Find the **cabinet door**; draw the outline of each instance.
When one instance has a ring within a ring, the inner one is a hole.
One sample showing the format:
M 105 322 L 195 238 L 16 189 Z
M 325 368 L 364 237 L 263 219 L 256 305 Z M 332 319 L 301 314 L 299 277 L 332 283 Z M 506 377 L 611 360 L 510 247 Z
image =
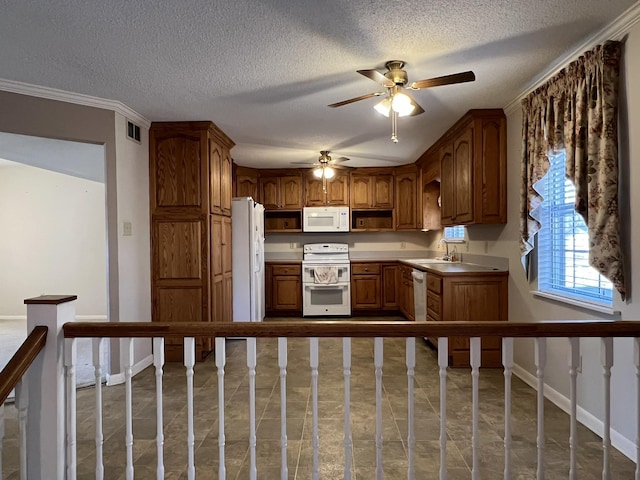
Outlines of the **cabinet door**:
M 377 310 L 381 308 L 380 288 L 381 284 L 380 275 L 353 275 L 351 281 L 351 300 L 353 309 L 358 309 Z
M 299 174 L 295 176 L 284 176 L 280 178 L 280 185 L 281 189 L 280 194 L 280 205 L 282 209 L 302 209 L 302 178 Z
M 226 216 L 231 216 L 232 186 L 232 161 L 230 153 L 228 149 L 224 149 L 222 153 L 220 179 L 220 188 L 221 202 L 220 200 L 221 213 Z
M 382 265 L 382 298 L 381 300 L 383 309 L 392 310 L 398 309 L 398 276 L 397 272 L 398 268 L 396 265 Z
M 455 225 L 456 199 L 453 154 L 453 145 L 447 145 L 441 149 L 440 154 L 441 176 L 440 190 L 441 206 L 441 221 L 443 226 L 448 225 Z
M 265 208 L 266 209 L 280 209 L 280 177 L 262 177 L 259 179 L 260 191 L 260 197 Z
M 326 203 L 326 195 L 323 189 L 323 181 L 309 175 L 305 179 L 305 186 L 304 190 L 305 194 L 305 199 L 304 206 L 324 206 Z M 327 187 L 328 189 L 328 182 Z
M 396 230 L 415 230 L 417 227 L 417 209 L 416 205 L 417 193 L 416 182 L 417 184 L 417 175 L 414 171 L 397 175 L 396 178 Z
M 222 196 L 221 181 L 222 161 L 223 155 L 220 146 L 212 139 L 208 139 L 209 153 L 209 169 L 210 173 L 209 184 L 210 206 L 210 213 L 217 214 L 222 214 Z
M 273 267 L 269 264 L 265 264 L 265 310 L 268 311 L 272 310 L 273 288 L 272 290 L 273 280 Z
M 347 173 L 337 173 L 334 178 L 327 182 L 326 204 L 334 206 L 345 206 L 349 205 L 349 177 Z
M 469 128 L 462 133 L 455 141 L 453 146 L 454 164 L 455 204 L 455 216 L 452 220 L 457 224 L 462 224 L 472 222 L 474 213 L 473 208 L 473 194 L 474 190 L 473 173 L 473 128 Z
M 423 173 L 422 196 L 421 194 L 422 204 L 422 228 L 428 230 L 434 230 L 441 229 L 441 211 L 439 203 L 441 189 L 440 188 L 440 182 L 434 180 L 425 182 L 425 178 Z
M 352 175 L 350 183 L 350 205 L 352 209 L 363 209 L 370 208 L 371 204 L 371 198 L 370 194 L 372 177 L 367 175 Z
M 375 175 L 373 178 L 374 185 L 373 186 L 371 207 L 379 209 L 392 209 L 394 205 L 394 179 L 392 174 L 382 174 L 380 175 Z
M 223 217 L 222 219 L 221 253 L 222 260 L 221 262 L 223 274 L 230 274 L 232 271 L 232 226 L 230 217 Z M 212 242 L 212 250 L 216 250 L 216 244 Z
M 301 278 L 299 276 L 287 275 L 278 275 L 272 277 L 273 296 L 272 301 L 272 306 L 273 310 L 301 310 L 302 304 Z
M 258 182 L 257 177 L 246 175 L 238 175 L 236 178 L 236 191 L 235 196 L 240 197 L 251 197 L 258 202 Z

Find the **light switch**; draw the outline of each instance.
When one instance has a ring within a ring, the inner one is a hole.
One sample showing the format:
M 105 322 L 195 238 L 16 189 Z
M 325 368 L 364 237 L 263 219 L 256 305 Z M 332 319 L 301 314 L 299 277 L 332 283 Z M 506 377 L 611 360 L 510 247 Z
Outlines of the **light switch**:
M 123 222 L 123 236 L 132 236 L 132 223 L 130 222 Z

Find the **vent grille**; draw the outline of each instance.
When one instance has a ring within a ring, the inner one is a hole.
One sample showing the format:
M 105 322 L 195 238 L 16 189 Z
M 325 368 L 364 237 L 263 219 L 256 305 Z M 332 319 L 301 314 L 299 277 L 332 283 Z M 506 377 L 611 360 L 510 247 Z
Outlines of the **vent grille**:
M 140 143 L 141 139 L 141 130 L 139 126 L 130 121 L 127 121 L 127 134 L 128 138 L 129 138 L 139 143 Z

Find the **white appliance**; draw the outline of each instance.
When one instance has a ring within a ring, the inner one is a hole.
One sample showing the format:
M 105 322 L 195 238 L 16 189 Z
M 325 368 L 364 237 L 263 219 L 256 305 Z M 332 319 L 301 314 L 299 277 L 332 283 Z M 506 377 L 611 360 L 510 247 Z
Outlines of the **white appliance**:
M 349 232 L 349 207 L 337 207 L 303 207 L 303 232 Z
M 426 281 L 427 273 L 417 269 L 413 269 L 412 273 L 413 281 L 414 303 L 414 313 L 415 321 L 425 322 L 427 319 L 427 292 Z
M 351 316 L 350 279 L 350 266 L 348 248 L 348 244 L 332 243 L 305 244 L 303 250 L 302 273 L 303 301 L 303 316 Z
M 263 320 L 265 315 L 264 233 L 264 207 L 249 197 L 237 197 L 232 199 L 232 264 L 233 286 L 233 322 L 259 322 Z

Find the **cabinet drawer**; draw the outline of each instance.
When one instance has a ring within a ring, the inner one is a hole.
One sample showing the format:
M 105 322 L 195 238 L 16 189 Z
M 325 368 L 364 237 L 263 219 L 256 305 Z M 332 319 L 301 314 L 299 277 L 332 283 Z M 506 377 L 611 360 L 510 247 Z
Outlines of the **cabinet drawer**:
M 380 274 L 381 271 L 380 264 L 358 263 L 351 263 L 351 272 L 353 275 L 364 274 L 369 274 L 367 275 L 376 274 Z
M 440 294 L 442 290 L 442 278 L 428 273 L 427 278 L 427 290 L 431 291 L 435 293 Z
M 430 291 L 427 291 L 427 311 L 429 315 L 435 317 L 439 320 L 441 312 L 441 298 L 437 295 Z
M 272 273 L 274 276 L 279 275 L 292 275 L 301 276 L 301 265 L 272 265 Z

